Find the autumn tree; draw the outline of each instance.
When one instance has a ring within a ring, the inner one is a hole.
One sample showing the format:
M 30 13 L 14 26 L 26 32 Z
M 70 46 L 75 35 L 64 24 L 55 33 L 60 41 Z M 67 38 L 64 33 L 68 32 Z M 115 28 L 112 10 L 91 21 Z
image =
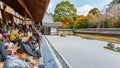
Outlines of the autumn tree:
M 88 17 L 84 16 L 79 16 L 76 20 L 76 22 L 74 24 L 74 28 L 87 28 L 88 26 Z
M 65 28 L 73 28 L 73 19 L 71 18 L 65 18 L 62 24 L 62 27 Z
M 69 17 L 70 18 L 76 19 L 75 18 L 77 15 L 77 11 L 73 4 L 71 4 L 69 0 L 64 0 L 66 1 L 60 1 L 62 2 L 58 3 L 54 11 L 54 16 L 53 14 L 54 21 L 64 22 L 63 21 L 64 19 Z

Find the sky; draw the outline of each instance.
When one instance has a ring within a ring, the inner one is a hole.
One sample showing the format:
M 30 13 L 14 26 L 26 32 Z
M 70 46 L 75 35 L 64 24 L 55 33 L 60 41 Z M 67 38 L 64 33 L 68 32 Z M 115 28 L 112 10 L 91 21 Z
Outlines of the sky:
M 77 8 L 77 14 L 80 15 L 86 15 L 89 11 L 89 10 L 93 8 L 97 8 L 102 12 L 106 11 L 105 10 L 105 8 L 107 8 L 109 3 L 113 0 L 69 0 L 73 5 L 74 3 L 75 8 Z M 49 6 L 47 10 L 47 12 L 52 13 L 54 13 L 55 8 L 57 4 L 61 2 L 63 0 L 51 0 Z

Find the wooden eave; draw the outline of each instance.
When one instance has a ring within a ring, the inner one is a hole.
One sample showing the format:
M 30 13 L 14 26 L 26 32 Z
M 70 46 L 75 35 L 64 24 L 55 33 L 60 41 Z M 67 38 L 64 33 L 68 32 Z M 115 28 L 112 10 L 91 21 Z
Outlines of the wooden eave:
M 42 21 L 43 18 L 45 14 L 49 4 L 50 0 L 0 0 L 1 1 L 2 1 L 6 4 L 8 5 L 21 15 L 24 16 L 25 16 L 25 13 L 27 13 L 27 17 L 28 17 L 34 20 L 35 21 Z
M 43 18 L 45 14 L 49 4 L 50 0 L 23 0 L 30 11 L 33 16 L 34 20 L 37 21 L 42 21 Z

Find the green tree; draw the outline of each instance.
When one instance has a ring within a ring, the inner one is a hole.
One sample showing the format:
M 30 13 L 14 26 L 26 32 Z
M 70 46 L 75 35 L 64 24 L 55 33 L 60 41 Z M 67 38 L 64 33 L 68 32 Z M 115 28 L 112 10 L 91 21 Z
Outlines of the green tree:
M 63 21 L 64 19 L 70 17 L 68 18 L 73 18 L 74 21 L 75 19 L 75 18 L 77 15 L 77 11 L 73 4 L 71 4 L 69 0 L 64 0 L 59 3 L 57 5 L 54 11 L 54 16 L 53 14 L 54 21 L 64 22 Z
M 85 16 L 79 16 L 76 20 L 76 22 L 75 22 L 73 27 L 76 29 L 79 28 L 88 28 L 88 20 L 89 18 Z
M 89 13 L 90 14 L 96 14 L 101 12 L 97 9 L 99 8 L 94 8 L 90 10 Z
M 79 23 L 77 28 L 88 28 L 88 18 L 86 18 L 82 20 L 80 20 L 82 21 L 77 23 Z

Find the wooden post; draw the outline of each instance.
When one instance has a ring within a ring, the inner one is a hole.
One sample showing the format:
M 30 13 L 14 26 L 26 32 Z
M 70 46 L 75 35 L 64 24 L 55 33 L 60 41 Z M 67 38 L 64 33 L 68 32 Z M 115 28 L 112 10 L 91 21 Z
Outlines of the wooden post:
M 27 14 L 25 12 L 24 17 L 24 18 L 25 23 L 27 19 L 25 18 L 27 18 Z

